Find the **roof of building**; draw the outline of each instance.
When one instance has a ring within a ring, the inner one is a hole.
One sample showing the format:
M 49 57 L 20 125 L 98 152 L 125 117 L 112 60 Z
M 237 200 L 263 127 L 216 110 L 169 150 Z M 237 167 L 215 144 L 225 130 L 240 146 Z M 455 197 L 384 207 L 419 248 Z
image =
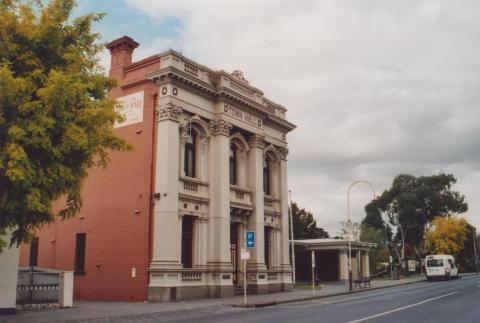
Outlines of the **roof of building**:
M 321 238 L 317 239 L 310 239 L 294 240 L 294 245 L 305 248 L 308 250 L 336 250 L 340 249 L 343 250 L 349 247 L 348 246 L 349 241 L 350 240 L 346 239 Z M 352 249 L 368 250 L 369 249 L 376 246 L 378 244 L 374 243 L 361 241 L 353 241 L 352 239 L 351 244 Z
M 275 127 L 279 128 L 286 133 L 296 128 L 296 125 L 286 119 L 286 108 L 265 97 L 263 91 L 251 85 L 245 77 L 242 71 L 236 70 L 231 73 L 221 70 L 214 70 L 204 65 L 198 63 L 188 58 L 181 53 L 171 49 L 146 58 L 145 58 L 127 65 L 124 70 L 127 72 L 158 61 L 160 63 L 158 69 L 145 74 L 146 78 L 153 81 L 166 78 L 172 78 L 206 94 L 215 97 L 222 97 L 228 102 L 232 102 L 262 115 L 264 121 Z M 106 47 L 113 53 L 119 50 L 126 50 L 131 53 L 139 44 L 126 35 L 107 44 Z M 138 83 L 138 79 L 133 80 L 124 80 L 122 87 L 126 87 Z

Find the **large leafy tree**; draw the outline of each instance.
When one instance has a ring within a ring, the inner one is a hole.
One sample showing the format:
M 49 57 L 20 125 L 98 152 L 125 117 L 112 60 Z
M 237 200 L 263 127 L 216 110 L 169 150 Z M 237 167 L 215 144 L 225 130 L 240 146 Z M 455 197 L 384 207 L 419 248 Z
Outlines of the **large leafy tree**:
M 106 166 L 108 159 L 107 151 L 129 149 L 128 145 L 113 133 L 113 122 L 120 119 L 114 108 L 115 102 L 107 98 L 108 91 L 116 84 L 103 74 L 96 58 L 102 46 L 97 43 L 99 35 L 92 32 L 91 25 L 102 17 L 98 14 L 85 15 L 72 20 L 70 16 L 75 4 L 74 0 L 30 1 L 0 0 L 0 236 L 11 231 L 11 244 L 29 240 L 32 230 L 56 218 L 52 210 L 52 203 L 64 196 L 65 202 L 57 214 L 63 218 L 67 218 L 77 213 L 82 205 L 80 192 L 89 168 L 99 165 Z M 0 240 L 0 247 L 7 242 Z
M 432 221 L 430 226 L 425 233 L 425 243 L 427 248 L 431 253 L 444 254 L 449 254 L 457 256 L 464 247 L 464 244 L 467 239 L 467 234 L 469 233 L 468 224 L 465 219 L 452 216 L 445 217 L 440 217 L 436 218 Z
M 391 188 L 383 192 L 381 196 L 369 203 L 365 208 L 373 213 L 372 209 L 376 209 L 388 219 L 388 224 L 394 233 L 391 238 L 390 246 L 397 254 L 399 258 L 404 258 L 406 247 L 409 244 L 417 256 L 421 258 L 421 253 L 424 233 L 427 225 L 436 217 L 441 217 L 451 214 L 459 214 L 467 211 L 468 206 L 465 201 L 465 197 L 458 192 L 452 190 L 452 185 L 457 182 L 453 175 L 440 173 L 438 175 L 415 177 L 411 175 L 403 174 L 397 176 L 393 181 Z
M 317 227 L 316 219 L 315 221 L 312 213 L 304 209 L 300 209 L 297 203 L 293 202 L 291 206 L 294 239 L 306 239 L 325 238 L 329 237 L 328 233 L 322 228 Z
M 478 237 L 475 236 L 475 228 L 471 224 L 467 224 L 467 237 L 465 241 L 464 246 L 461 250 L 456 257 L 456 261 L 463 272 L 471 272 L 476 270 L 475 261 L 475 252 L 479 244 Z
M 389 261 L 389 237 L 388 232 L 385 227 L 379 228 L 372 226 L 362 221 L 360 228 L 360 240 L 367 242 L 372 242 L 376 244 L 375 246 L 370 248 L 369 255 L 369 262 L 371 270 L 375 272 L 382 272 L 385 268 L 379 264 L 381 264 Z

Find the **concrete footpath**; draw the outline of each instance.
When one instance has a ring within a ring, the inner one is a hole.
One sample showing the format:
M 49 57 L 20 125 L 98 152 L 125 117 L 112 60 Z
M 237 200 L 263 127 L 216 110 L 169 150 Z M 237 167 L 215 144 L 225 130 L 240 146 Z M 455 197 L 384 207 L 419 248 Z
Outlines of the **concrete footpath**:
M 138 322 L 171 321 L 179 319 L 192 319 L 214 313 L 222 313 L 245 310 L 243 306 L 243 295 L 229 298 L 215 299 L 207 299 L 162 303 L 107 302 L 75 302 L 73 308 L 41 310 L 31 311 L 18 311 L 17 314 L 0 316 L 0 322 L 64 322 L 68 321 L 87 322 Z M 260 295 L 247 295 L 247 307 L 259 307 L 319 298 L 329 297 L 348 294 L 348 284 L 336 282 L 324 284 L 314 292 L 310 289 L 295 289 L 289 292 Z M 425 277 L 414 277 L 398 280 L 373 280 L 370 287 L 354 288 L 354 293 L 370 290 L 414 283 L 424 281 Z

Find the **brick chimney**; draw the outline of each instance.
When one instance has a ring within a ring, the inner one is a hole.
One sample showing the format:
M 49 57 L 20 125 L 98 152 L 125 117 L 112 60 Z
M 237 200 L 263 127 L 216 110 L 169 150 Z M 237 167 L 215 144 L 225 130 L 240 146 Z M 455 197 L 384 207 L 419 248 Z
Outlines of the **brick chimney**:
M 129 65 L 132 61 L 132 55 L 135 48 L 139 46 L 139 43 L 136 42 L 131 38 L 127 36 L 123 36 L 105 45 L 109 50 L 111 54 L 111 66 L 109 76 L 116 79 L 120 82 L 123 78 L 123 71 L 124 67 Z

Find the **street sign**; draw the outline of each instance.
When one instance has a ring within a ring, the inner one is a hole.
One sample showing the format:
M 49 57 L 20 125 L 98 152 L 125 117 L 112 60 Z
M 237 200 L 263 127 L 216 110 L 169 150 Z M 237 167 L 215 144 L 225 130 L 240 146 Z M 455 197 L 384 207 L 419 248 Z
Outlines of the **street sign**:
M 311 258 L 312 268 L 316 267 L 315 266 L 315 252 L 313 251 L 311 251 Z
M 241 249 L 241 260 L 249 260 L 250 258 L 250 252 L 245 249 Z
M 247 231 L 246 234 L 246 247 L 249 248 L 255 248 L 255 232 L 253 231 Z

